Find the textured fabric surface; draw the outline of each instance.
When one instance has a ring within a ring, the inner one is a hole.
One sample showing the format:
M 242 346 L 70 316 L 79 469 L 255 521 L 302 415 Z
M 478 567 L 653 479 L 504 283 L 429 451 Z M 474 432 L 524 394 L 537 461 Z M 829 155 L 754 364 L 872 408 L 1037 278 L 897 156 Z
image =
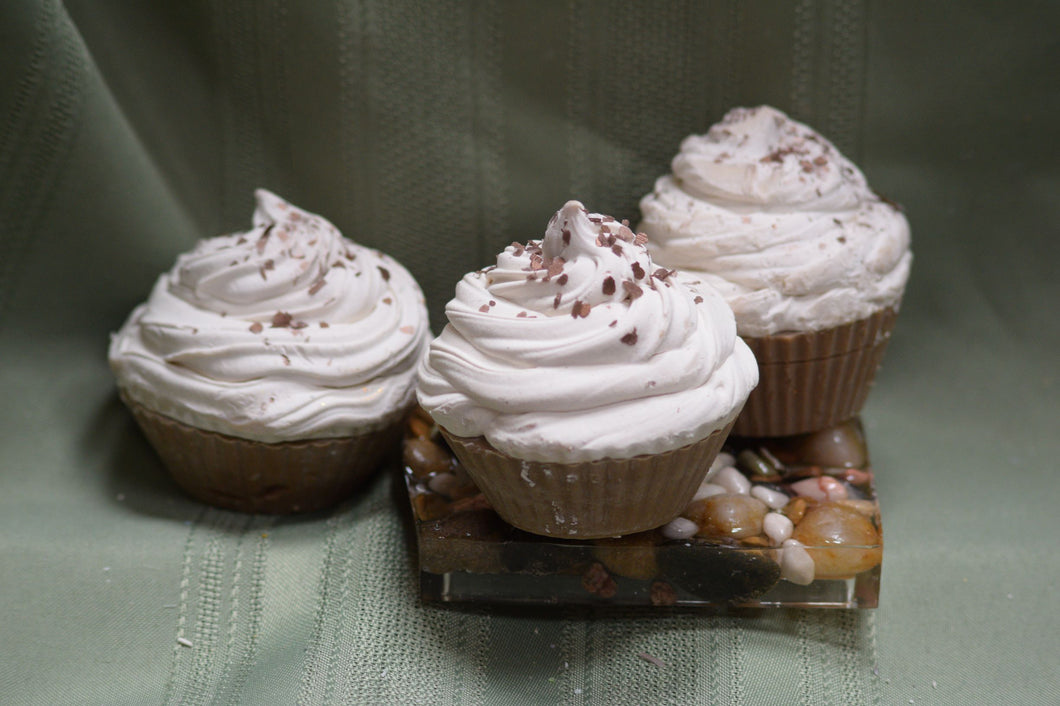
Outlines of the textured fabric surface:
M 908 2 L 679 2 L 675 3 L 217 0 L 126 3 L 115 0 L 11 0 L 0 5 L 0 631 L 0 704 L 751 704 L 1060 703 L 1056 458 L 1059 241 L 1056 5 L 964 3 L 960 11 Z M 905 204 L 914 231 L 915 268 L 894 336 L 864 416 L 881 494 L 886 543 L 880 608 L 864 612 L 776 611 L 746 614 L 431 606 L 419 603 L 409 541 L 389 477 L 383 474 L 335 511 L 296 518 L 240 515 L 202 507 L 176 489 L 120 402 L 105 363 L 107 339 L 162 271 L 197 239 L 247 225 L 254 186 L 265 186 L 403 261 L 424 286 L 436 330 L 456 279 L 512 240 L 539 237 L 550 214 L 570 197 L 596 210 L 636 219 L 636 205 L 689 132 L 703 131 L 732 105 L 770 102 L 822 131 L 862 165 L 875 188 Z

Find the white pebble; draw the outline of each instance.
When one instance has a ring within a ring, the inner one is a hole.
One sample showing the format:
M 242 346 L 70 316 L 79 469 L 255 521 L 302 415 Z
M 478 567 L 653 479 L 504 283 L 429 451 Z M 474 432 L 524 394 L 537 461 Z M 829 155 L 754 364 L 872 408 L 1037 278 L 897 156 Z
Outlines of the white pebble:
M 183 646 L 189 648 L 193 647 L 193 642 L 180 636 L 177 640 L 178 644 Z
M 714 475 L 718 473 L 722 468 L 734 466 L 735 462 L 735 458 L 730 454 L 722 452 L 715 457 L 709 470 L 705 477 L 705 481 L 710 481 Z
M 756 485 L 750 489 L 750 495 L 762 501 L 772 509 L 778 510 L 786 506 L 790 499 L 785 493 L 760 485 Z
M 813 582 L 815 575 L 815 567 L 812 558 L 806 550 L 803 544 L 794 539 L 788 539 L 783 542 L 780 565 L 782 578 L 798 585 L 807 585 Z
M 793 522 L 786 516 L 776 512 L 770 512 L 763 518 L 763 531 L 777 547 L 790 538 L 793 531 Z
M 699 528 L 697 524 L 688 518 L 678 517 L 668 523 L 661 528 L 661 533 L 668 539 L 685 539 L 693 536 L 698 532 Z
M 713 482 L 721 486 L 731 493 L 745 495 L 749 494 L 751 487 L 751 482 L 738 470 L 735 467 L 729 466 L 720 470 L 716 475 Z
M 823 501 L 833 501 L 847 498 L 848 494 L 845 486 L 839 481 L 829 476 L 821 476 L 813 478 L 807 478 L 791 484 L 791 489 L 799 496 L 808 497 Z
M 692 501 L 700 500 L 704 498 L 729 492 L 722 486 L 710 483 L 703 483 L 699 488 L 693 497 Z

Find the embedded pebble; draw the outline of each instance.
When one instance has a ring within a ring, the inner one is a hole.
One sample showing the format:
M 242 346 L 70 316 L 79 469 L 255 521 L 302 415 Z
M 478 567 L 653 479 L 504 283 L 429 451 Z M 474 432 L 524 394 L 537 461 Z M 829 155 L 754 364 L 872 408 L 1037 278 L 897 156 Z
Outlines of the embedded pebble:
M 624 536 L 593 540 L 593 555 L 612 573 L 618 576 L 648 581 L 658 575 L 659 569 L 655 559 L 657 537 L 651 532 L 643 532 Z
M 789 502 L 790 497 L 783 492 L 761 485 L 756 485 L 750 489 L 750 495 L 762 501 L 773 510 L 778 510 L 784 507 Z
M 715 495 L 724 494 L 728 492 L 723 486 L 710 483 L 702 483 L 693 497 L 692 502 L 706 498 Z
M 788 539 L 783 542 L 783 546 L 780 552 L 780 575 L 786 580 L 799 585 L 808 585 L 814 581 L 816 569 L 814 561 L 804 546 L 797 539 Z
M 749 449 L 745 449 L 738 454 L 737 459 L 737 464 L 751 475 L 764 476 L 770 476 L 776 473 L 777 469 L 775 468 L 759 454 Z
M 790 500 L 787 505 L 783 508 L 782 512 L 794 523 L 800 522 L 806 511 L 808 506 L 808 502 L 805 498 L 797 497 Z
M 698 525 L 690 519 L 683 517 L 678 517 L 660 528 L 662 535 L 668 539 L 686 539 L 695 535 L 699 529 Z
M 785 442 L 782 449 L 774 448 L 774 452 L 781 457 L 789 454 L 801 464 L 838 468 L 864 468 L 868 462 L 867 448 L 863 432 L 858 421 L 853 419 L 827 429 L 796 437 Z
M 859 499 L 843 499 L 834 502 L 839 505 L 853 510 L 870 519 L 875 518 L 878 510 L 877 504 L 873 500 Z
M 782 545 L 784 541 L 790 538 L 793 531 L 794 525 L 790 519 L 786 516 L 777 512 L 770 512 L 763 518 L 763 532 L 767 535 L 774 545 Z
M 735 458 L 730 454 L 726 452 L 720 452 L 714 459 L 705 477 L 704 482 L 709 482 L 714 475 L 723 468 L 734 465 L 735 463 Z
M 712 482 L 717 485 L 722 486 L 729 493 L 744 495 L 748 494 L 751 489 L 751 482 L 738 470 L 734 467 L 729 466 L 721 469 L 715 476 Z
M 811 498 L 821 501 L 831 501 L 843 499 L 848 497 L 847 487 L 840 481 L 830 476 L 821 476 L 808 478 L 794 482 L 790 486 L 793 492 L 800 496 Z
M 447 472 L 440 472 L 429 478 L 427 485 L 432 491 L 451 498 L 456 495 L 464 484 L 453 473 Z
M 404 440 L 403 457 L 405 465 L 409 467 L 418 479 L 434 473 L 450 470 L 451 457 L 447 450 L 437 444 L 425 439 L 414 438 Z
M 876 566 L 882 559 L 882 547 L 880 534 L 870 520 L 857 511 L 836 503 L 825 503 L 808 508 L 805 515 L 795 528 L 792 537 L 807 547 L 816 567 L 817 578 L 848 578 Z
M 711 496 L 691 503 L 685 511 L 685 516 L 699 526 L 698 536 L 739 539 L 762 534 L 762 521 L 769 508 L 763 502 L 748 495 L 732 494 Z

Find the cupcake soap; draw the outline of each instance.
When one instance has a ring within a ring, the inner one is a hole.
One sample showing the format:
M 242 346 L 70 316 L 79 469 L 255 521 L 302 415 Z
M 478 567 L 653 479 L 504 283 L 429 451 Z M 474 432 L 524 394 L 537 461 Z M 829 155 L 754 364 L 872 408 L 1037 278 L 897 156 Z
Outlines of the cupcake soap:
M 641 200 L 642 229 L 648 236 L 655 261 L 683 270 L 686 277 L 713 285 L 733 309 L 740 335 L 748 342 L 760 364 L 761 379 L 736 424 L 734 434 L 753 436 L 782 436 L 827 428 L 855 415 L 864 403 L 891 332 L 911 266 L 909 225 L 900 210 L 871 191 L 862 172 L 816 131 L 767 106 L 734 109 L 704 135 L 686 137 L 672 163 L 672 174 L 658 178 L 653 191 Z
M 341 500 L 375 470 L 400 437 L 402 419 L 414 400 L 415 368 L 430 338 L 424 297 L 411 275 L 392 258 L 346 239 L 326 219 L 297 208 L 265 190 L 257 190 L 252 229 L 201 241 L 158 279 L 147 301 L 136 308 L 110 342 L 109 358 L 121 395 L 174 478 L 191 494 L 211 504 L 243 511 L 281 513 L 314 510 Z
M 692 497 L 758 377 L 751 351 L 737 336 L 732 314 L 721 298 L 707 286 L 697 292 L 678 281 L 671 271 L 653 266 L 642 236 L 610 217 L 591 213 L 572 200 L 553 216 L 542 239 L 509 245 L 498 255 L 496 265 L 464 276 L 445 310 L 449 323 L 432 345 L 420 368 L 419 401 L 441 428 L 454 451 L 497 512 L 516 527 L 545 536 L 591 538 L 626 534 L 656 527 L 676 517 Z

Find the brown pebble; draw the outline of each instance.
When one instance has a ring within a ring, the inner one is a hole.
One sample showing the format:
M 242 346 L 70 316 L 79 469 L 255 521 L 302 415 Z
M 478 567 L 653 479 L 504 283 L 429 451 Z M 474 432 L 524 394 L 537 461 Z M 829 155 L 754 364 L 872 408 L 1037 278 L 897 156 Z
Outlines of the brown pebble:
M 430 439 L 432 435 L 433 425 L 426 422 L 415 416 L 411 416 L 408 421 L 409 432 L 415 437 L 421 439 Z
M 661 581 L 656 581 L 651 584 L 650 591 L 650 599 L 653 605 L 660 606 L 671 606 L 676 604 L 677 600 L 677 595 L 675 589 L 668 583 Z
M 865 468 L 868 463 L 867 445 L 858 419 L 852 419 L 825 430 L 790 438 L 771 446 L 771 450 L 783 463 L 797 465 L 813 465 L 831 468 Z
M 433 493 L 421 493 L 413 497 L 413 506 L 417 518 L 422 521 L 432 521 L 444 517 L 450 513 L 450 509 L 447 502 L 440 496 Z
M 794 524 L 798 524 L 803 518 L 808 506 L 808 502 L 805 498 L 797 497 L 789 501 L 782 511 Z
M 451 464 L 451 456 L 443 447 L 426 439 L 419 438 L 405 439 L 403 451 L 403 460 L 405 464 L 412 472 L 415 477 L 422 478 L 434 473 L 448 471 Z
M 796 525 L 792 537 L 804 545 L 814 561 L 816 579 L 837 579 L 850 578 L 879 564 L 882 558 L 882 541 L 878 531 L 871 521 L 859 512 L 835 502 L 820 503 L 808 509 L 801 522 Z
M 582 577 L 582 586 L 588 592 L 603 598 L 610 598 L 614 596 L 617 591 L 617 584 L 611 577 L 603 565 L 598 562 L 594 562 Z
M 762 523 L 768 508 L 762 501 L 749 495 L 731 494 L 727 493 L 709 496 L 690 503 L 682 514 L 700 527 L 697 536 L 703 537 L 740 539 L 761 534 L 763 529 Z
M 452 512 L 466 512 L 487 509 L 493 509 L 489 502 L 481 492 L 478 492 L 476 487 L 476 494 L 453 501 L 451 508 Z
M 593 554 L 610 572 L 624 577 L 643 580 L 649 580 L 658 575 L 659 571 L 655 556 L 656 535 L 652 532 L 643 532 L 619 537 L 593 540 Z

